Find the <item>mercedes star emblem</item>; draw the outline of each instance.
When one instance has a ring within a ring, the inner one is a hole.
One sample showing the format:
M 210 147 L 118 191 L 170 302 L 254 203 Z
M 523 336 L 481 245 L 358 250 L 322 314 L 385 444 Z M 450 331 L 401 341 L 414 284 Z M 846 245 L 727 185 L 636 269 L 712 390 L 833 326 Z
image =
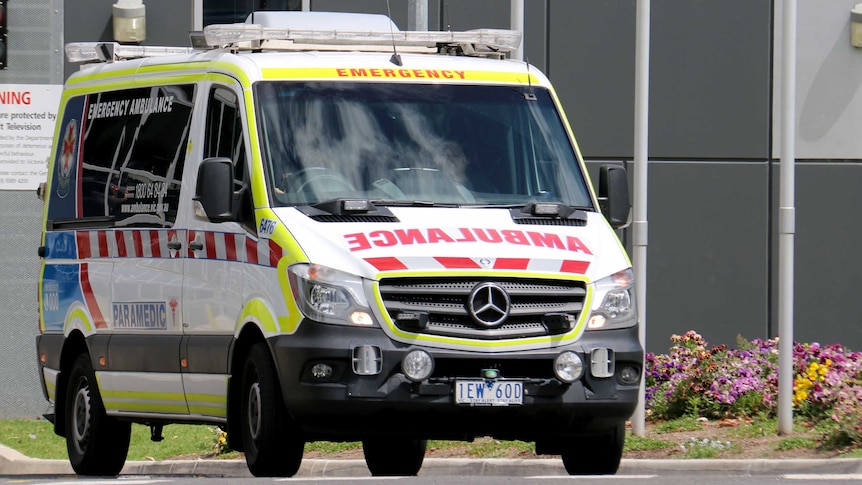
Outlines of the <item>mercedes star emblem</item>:
M 491 282 L 485 282 L 475 286 L 471 292 L 469 298 L 467 305 L 469 313 L 475 322 L 485 327 L 492 328 L 502 325 L 507 318 L 509 314 L 511 306 L 511 299 L 507 292 L 499 284 Z

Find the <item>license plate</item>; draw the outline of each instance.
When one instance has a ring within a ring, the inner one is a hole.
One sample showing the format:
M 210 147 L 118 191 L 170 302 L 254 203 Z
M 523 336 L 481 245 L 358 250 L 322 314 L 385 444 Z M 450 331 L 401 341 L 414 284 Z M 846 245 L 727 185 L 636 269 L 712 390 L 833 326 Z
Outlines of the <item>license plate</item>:
M 519 405 L 523 404 L 523 382 L 511 380 L 456 380 L 455 387 L 456 404 L 464 404 L 478 406 L 500 406 Z

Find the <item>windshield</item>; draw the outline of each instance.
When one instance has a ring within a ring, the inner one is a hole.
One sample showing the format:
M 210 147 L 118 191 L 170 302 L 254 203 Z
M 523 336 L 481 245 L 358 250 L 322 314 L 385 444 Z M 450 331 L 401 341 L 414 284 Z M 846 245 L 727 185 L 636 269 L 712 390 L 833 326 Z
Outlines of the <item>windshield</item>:
M 468 205 L 522 205 L 532 202 L 556 202 L 579 207 L 593 207 L 574 151 L 547 89 L 506 86 L 321 82 L 263 82 L 255 85 L 262 150 L 274 205 L 309 205 L 336 198 L 365 198 L 381 203 L 422 203 Z

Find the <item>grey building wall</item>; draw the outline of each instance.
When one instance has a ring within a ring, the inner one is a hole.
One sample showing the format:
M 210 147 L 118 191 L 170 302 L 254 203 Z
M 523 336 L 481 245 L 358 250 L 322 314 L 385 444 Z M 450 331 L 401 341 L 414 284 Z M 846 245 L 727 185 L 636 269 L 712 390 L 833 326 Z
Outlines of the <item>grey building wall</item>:
M 39 263 L 36 251 L 40 243 L 41 204 L 34 192 L 0 190 L 0 266 L 3 270 L 0 279 L 0 330 L 3 335 L 0 350 L 0 418 L 36 417 L 44 411 L 46 403 L 42 395 L 37 376 L 35 337 L 38 332 L 38 317 L 36 300 Z M 0 71 L 0 84 L 63 84 L 63 0 L 27 0 L 8 2 L 7 25 L 9 31 L 8 68 Z
M 192 30 L 192 2 L 171 0 L 148 0 L 144 2 L 146 9 L 147 38 L 141 45 L 191 46 L 188 33 Z M 76 42 L 113 41 L 112 6 L 117 0 L 87 0 L 85 6 L 81 0 L 63 0 L 68 7 L 63 17 L 65 33 L 64 43 Z M 66 62 L 64 66 L 66 77 L 78 69 L 77 65 Z

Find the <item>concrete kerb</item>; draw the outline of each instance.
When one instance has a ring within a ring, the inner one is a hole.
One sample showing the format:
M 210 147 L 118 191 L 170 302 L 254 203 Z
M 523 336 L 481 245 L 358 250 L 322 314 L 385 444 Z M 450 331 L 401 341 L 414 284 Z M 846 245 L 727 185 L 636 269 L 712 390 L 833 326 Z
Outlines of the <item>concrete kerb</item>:
M 618 475 L 657 475 L 689 474 L 693 472 L 713 474 L 770 475 L 795 474 L 862 474 L 862 459 L 850 458 L 832 458 L 828 459 L 758 459 L 754 460 L 708 459 L 677 460 L 669 459 L 623 459 Z M 425 461 L 420 475 L 447 476 L 560 476 L 567 475 L 559 458 L 537 459 L 502 459 L 430 458 Z M 233 477 L 250 477 L 245 461 L 236 459 L 226 460 L 195 460 L 128 461 L 120 475 L 187 475 Z M 67 460 L 48 460 L 31 458 L 0 444 L 0 476 L 42 476 L 75 475 Z M 360 459 L 305 459 L 296 477 L 345 477 L 370 476 L 364 461 Z

